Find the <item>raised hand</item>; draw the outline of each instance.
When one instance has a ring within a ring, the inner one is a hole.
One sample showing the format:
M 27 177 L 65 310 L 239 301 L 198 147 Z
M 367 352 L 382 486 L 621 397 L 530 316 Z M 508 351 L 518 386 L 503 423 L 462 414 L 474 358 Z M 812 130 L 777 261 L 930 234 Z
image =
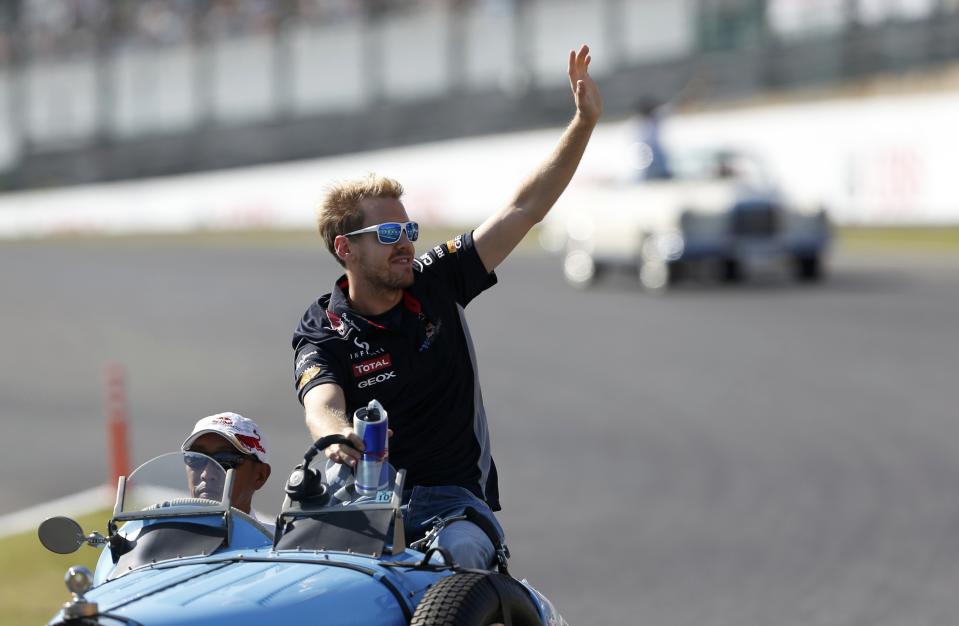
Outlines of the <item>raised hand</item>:
M 595 126 L 603 110 L 603 101 L 600 92 L 587 71 L 591 60 L 588 47 L 584 45 L 578 52 L 570 51 L 568 74 L 576 105 L 576 114 L 562 135 L 556 148 L 538 168 L 521 184 L 509 204 L 482 223 L 473 233 L 474 244 L 485 269 L 491 272 L 507 257 L 534 225 L 542 220 L 569 184 L 581 160 Z
M 571 49 L 569 56 L 568 74 L 578 113 L 585 120 L 594 124 L 603 113 L 603 101 L 599 90 L 595 83 L 588 73 L 588 69 L 591 59 L 588 46 L 583 44 L 578 53 Z

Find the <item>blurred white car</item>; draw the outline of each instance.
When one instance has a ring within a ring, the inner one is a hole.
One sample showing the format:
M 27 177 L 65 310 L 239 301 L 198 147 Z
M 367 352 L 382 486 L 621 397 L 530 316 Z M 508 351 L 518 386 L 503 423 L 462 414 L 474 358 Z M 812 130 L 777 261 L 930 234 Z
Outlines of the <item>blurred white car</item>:
M 582 184 L 568 190 L 543 224 L 539 239 L 545 248 L 563 254 L 564 277 L 574 286 L 588 286 L 606 270 L 627 265 L 637 271 L 642 286 L 659 290 L 685 274 L 711 274 L 724 281 L 737 281 L 756 263 L 783 263 L 798 281 L 816 281 L 824 275 L 824 258 L 830 242 L 830 226 L 823 207 L 794 205 L 784 198 L 755 158 L 729 151 L 713 151 L 672 157 L 673 176 L 669 179 Z

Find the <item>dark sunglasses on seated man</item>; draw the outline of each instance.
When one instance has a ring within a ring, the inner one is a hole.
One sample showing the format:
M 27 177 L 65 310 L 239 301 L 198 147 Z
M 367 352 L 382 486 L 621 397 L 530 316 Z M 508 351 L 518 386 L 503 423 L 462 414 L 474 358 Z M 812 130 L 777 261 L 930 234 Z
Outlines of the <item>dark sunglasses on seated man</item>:
M 206 457 L 210 457 L 225 470 L 233 469 L 241 465 L 247 460 L 251 461 L 255 460 L 254 457 L 241 454 L 237 452 L 224 451 L 207 454 L 204 453 L 184 454 L 184 460 L 187 466 L 193 470 L 203 470 L 209 462 Z M 198 456 L 201 454 L 205 454 L 205 456 Z
M 402 232 L 405 230 L 407 237 L 410 242 L 415 242 L 418 237 L 418 223 L 414 221 L 409 221 L 404 223 L 394 222 L 388 222 L 370 226 L 343 235 L 349 237 L 367 233 L 376 232 L 379 243 L 388 245 L 397 243 L 400 239 Z

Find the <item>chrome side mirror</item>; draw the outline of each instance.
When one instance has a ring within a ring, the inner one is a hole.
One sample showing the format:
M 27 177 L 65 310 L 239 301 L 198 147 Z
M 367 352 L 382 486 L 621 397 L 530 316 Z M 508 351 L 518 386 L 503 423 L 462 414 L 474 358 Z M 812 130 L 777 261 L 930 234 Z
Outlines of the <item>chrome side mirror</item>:
M 75 552 L 86 540 L 81 526 L 73 519 L 61 516 L 55 516 L 47 519 L 41 523 L 38 529 L 38 536 L 41 543 L 46 549 L 58 554 L 69 554 Z

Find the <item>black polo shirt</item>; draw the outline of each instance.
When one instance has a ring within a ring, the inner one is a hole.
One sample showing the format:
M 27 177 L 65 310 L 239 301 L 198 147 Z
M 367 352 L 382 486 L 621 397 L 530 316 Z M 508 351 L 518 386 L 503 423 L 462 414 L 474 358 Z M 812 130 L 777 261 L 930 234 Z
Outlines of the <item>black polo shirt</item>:
M 490 452 L 487 421 L 480 389 L 475 354 L 463 310 L 474 297 L 497 282 L 495 274 L 486 271 L 474 247 L 471 232 L 436 246 L 413 261 L 414 282 L 396 307 L 382 315 L 366 318 L 348 308 L 348 280 L 342 276 L 331 293 L 324 295 L 307 309 L 293 337 L 295 386 L 301 403 L 306 392 L 321 383 L 335 383 L 344 390 L 348 415 L 375 398 L 386 408 L 394 434 L 390 441 L 390 461 L 397 469 L 407 469 L 407 486 L 457 485 L 467 488 L 490 505 L 493 510 L 499 510 L 497 474 Z

